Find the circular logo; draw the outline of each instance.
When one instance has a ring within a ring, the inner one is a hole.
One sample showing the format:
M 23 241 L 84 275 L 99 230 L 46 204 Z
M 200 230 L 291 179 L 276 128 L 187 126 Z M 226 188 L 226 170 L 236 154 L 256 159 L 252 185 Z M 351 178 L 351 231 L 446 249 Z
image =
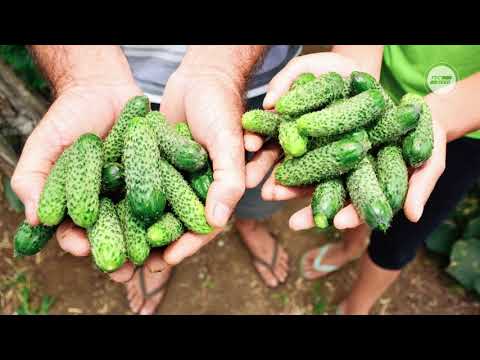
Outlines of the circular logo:
M 445 94 L 449 93 L 454 89 L 457 79 L 457 75 L 455 70 L 450 66 L 446 64 L 438 64 L 440 65 L 433 66 L 428 72 L 426 76 L 426 84 L 429 89 L 433 92 L 437 94 Z

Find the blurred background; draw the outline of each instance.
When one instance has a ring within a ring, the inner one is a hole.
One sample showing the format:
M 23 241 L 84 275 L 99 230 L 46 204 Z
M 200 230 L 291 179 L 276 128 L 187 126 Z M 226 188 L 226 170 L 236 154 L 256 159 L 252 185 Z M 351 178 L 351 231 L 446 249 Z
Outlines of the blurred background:
M 30 258 L 13 259 L 12 239 L 16 228 L 23 219 L 23 207 L 11 190 L 9 180 L 25 140 L 48 107 L 51 95 L 47 85 L 24 47 L 20 45 L 0 45 L 0 314 L 130 314 L 123 285 L 114 283 L 95 268 L 90 258 L 76 258 L 63 252 L 53 238 L 44 251 Z M 288 227 L 288 218 L 294 212 L 307 204 L 307 200 L 294 200 L 265 223 L 290 254 L 290 274 L 286 284 L 274 290 L 265 287 L 252 266 L 250 257 L 233 228 L 229 229 L 194 256 L 186 260 L 175 270 L 166 295 L 158 310 L 159 314 L 307 314 L 318 315 L 334 313 L 335 306 L 347 293 L 356 276 L 355 262 L 328 276 L 312 282 L 306 281 L 299 276 L 298 261 L 304 251 L 329 241 L 340 241 L 341 234 L 334 232 L 322 233 L 316 230 L 293 232 Z M 425 249 L 420 251 L 415 261 L 408 266 L 399 279 L 380 300 L 373 310 L 373 314 L 480 314 L 480 284 L 474 280 L 480 278 L 480 239 L 480 211 L 480 186 L 475 186 L 447 221 L 431 236 Z M 325 45 L 309 45 L 304 47 L 304 53 L 328 51 L 330 47 Z M 452 263 L 461 264 L 451 271 L 448 265 Z

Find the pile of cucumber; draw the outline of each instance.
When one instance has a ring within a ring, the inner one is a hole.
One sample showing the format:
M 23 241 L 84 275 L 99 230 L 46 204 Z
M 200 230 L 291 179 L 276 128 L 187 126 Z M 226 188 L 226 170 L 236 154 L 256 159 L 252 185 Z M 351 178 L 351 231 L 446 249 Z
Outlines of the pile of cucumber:
M 91 133 L 80 136 L 59 158 L 50 172 L 39 200 L 38 213 L 41 225 L 33 227 L 24 221 L 17 230 L 14 240 L 14 255 L 19 256 L 34 255 L 41 250 L 52 236 L 56 228 L 67 216 L 78 226 L 86 230 L 95 264 L 103 273 L 117 270 L 128 260 L 137 265 L 143 264 L 153 247 L 163 247 L 175 241 L 187 230 L 200 234 L 207 234 L 213 230 L 206 220 L 204 205 L 213 176 L 210 160 L 205 149 L 192 139 L 187 123 L 169 124 L 164 115 L 157 111 L 152 111 L 147 96 L 136 96 L 128 101 L 110 132 L 104 140 Z
M 283 149 L 285 158 L 275 171 L 275 181 L 285 186 L 297 186 L 316 185 L 311 204 L 315 225 L 321 229 L 325 229 L 332 225 L 333 218 L 344 205 L 348 196 L 360 216 L 372 229 L 387 230 L 395 213 L 403 207 L 408 188 L 408 166 L 419 167 L 431 156 L 433 148 L 433 129 L 430 109 L 422 97 L 414 94 L 405 94 L 397 106 L 374 77 L 366 73 L 355 71 L 345 78 L 334 72 L 328 72 L 317 77 L 310 73 L 300 74 L 287 93 L 277 101 L 275 111 L 255 110 L 246 112 L 242 118 L 243 129 L 277 140 Z

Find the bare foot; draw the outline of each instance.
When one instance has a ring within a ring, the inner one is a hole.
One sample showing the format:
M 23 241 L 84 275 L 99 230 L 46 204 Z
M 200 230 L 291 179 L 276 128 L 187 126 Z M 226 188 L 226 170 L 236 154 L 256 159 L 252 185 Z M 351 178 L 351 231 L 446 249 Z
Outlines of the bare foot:
M 280 283 L 284 283 L 288 274 L 288 255 L 284 249 L 278 244 L 276 239 L 272 236 L 264 225 L 254 220 L 241 220 L 237 219 L 235 224 L 239 232 L 244 243 L 254 258 L 253 263 L 256 269 L 268 287 L 276 287 Z M 275 263 L 272 264 L 276 245 L 278 245 Z M 270 267 L 262 262 L 273 265 Z
M 336 243 L 334 244 L 328 244 L 321 247 L 310 250 L 304 254 L 300 263 L 300 271 L 304 278 L 308 280 L 314 280 L 332 272 L 338 269 L 353 259 L 347 251 L 346 252 L 342 243 Z
M 369 310 L 362 307 L 358 308 L 359 307 L 351 306 L 348 301 L 349 300 L 344 300 L 337 306 L 336 315 L 369 315 Z
M 172 267 L 168 267 L 162 271 L 153 273 L 145 266 L 143 266 L 137 269 L 132 279 L 126 283 L 127 294 L 127 298 L 129 302 L 130 309 L 135 313 L 142 315 L 150 315 L 154 313 L 165 295 L 166 290 L 166 286 L 171 275 Z

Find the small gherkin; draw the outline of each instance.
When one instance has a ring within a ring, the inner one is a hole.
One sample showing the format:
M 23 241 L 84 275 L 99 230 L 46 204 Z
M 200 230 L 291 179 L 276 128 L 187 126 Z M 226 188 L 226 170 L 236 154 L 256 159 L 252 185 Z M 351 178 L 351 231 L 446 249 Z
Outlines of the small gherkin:
M 385 232 L 389 227 L 393 216 L 393 212 L 377 178 L 375 171 L 375 161 L 369 154 L 360 162 L 356 168 L 347 175 L 346 184 L 352 203 L 359 215 L 372 229 L 379 229 Z
M 32 226 L 25 221 L 23 221 L 18 227 L 14 236 L 14 257 L 30 256 L 34 255 L 43 249 L 54 234 L 57 227 L 55 226 L 48 226 L 42 225 Z
M 104 161 L 105 163 L 118 161 L 122 156 L 124 141 L 124 136 L 129 123 L 134 117 L 141 116 L 145 116 L 150 110 L 150 103 L 147 96 L 135 96 L 127 102 L 110 132 L 104 141 L 103 148 Z
M 315 79 L 293 89 L 289 91 L 278 100 L 275 107 L 276 111 L 281 115 L 298 116 L 311 111 L 317 110 L 342 97 L 344 93 L 345 84 L 342 76 L 334 72 L 329 72 L 319 76 Z
M 298 76 L 293 82 L 290 88 L 290 90 L 292 90 L 299 86 L 301 86 L 307 83 L 316 79 L 316 77 L 313 73 L 307 72 L 308 73 L 303 73 Z
M 119 220 L 123 230 L 125 246 L 126 246 L 126 252 L 129 259 L 133 264 L 139 266 L 143 264 L 147 258 L 150 252 L 150 247 L 147 239 L 146 228 L 145 224 L 140 219 L 136 218 L 127 203 L 125 199 L 123 199 L 116 205 L 116 209 Z
M 205 215 L 205 210 L 204 206 L 199 199 L 188 183 L 183 177 L 180 172 L 165 160 L 159 159 L 158 166 L 164 190 L 169 203 L 175 214 L 189 230 L 196 233 L 203 234 L 210 233 L 213 229 L 207 222 Z
M 102 170 L 102 140 L 95 134 L 88 133 L 79 137 L 72 147 L 71 151 L 68 156 L 68 163 L 66 179 L 66 193 L 68 213 L 75 224 L 83 228 L 88 228 L 92 226 L 97 219 L 99 210 L 99 198 L 101 190 Z
M 187 123 L 185 122 L 179 122 L 175 124 L 175 129 L 177 132 L 179 134 L 191 140 L 193 140 L 193 136 L 192 135 L 189 127 Z
M 248 111 L 242 115 L 242 123 L 243 129 L 247 130 L 251 132 L 266 136 L 276 137 L 278 133 L 278 127 L 282 121 L 282 117 L 274 112 L 263 110 L 257 109 Z
M 61 223 L 65 216 L 67 207 L 66 186 L 66 178 L 68 166 L 68 157 L 71 147 L 69 147 L 61 155 L 53 167 L 47 179 L 41 194 L 37 211 L 37 214 L 41 223 L 50 226 L 54 226 Z
M 120 221 L 117 215 L 113 202 L 107 198 L 100 199 L 100 209 L 98 219 L 94 225 L 87 230 L 87 235 L 90 242 L 92 255 L 96 265 L 102 272 L 112 272 L 119 269 L 127 260 L 124 238 Z
M 184 227 L 180 221 L 171 213 L 167 212 L 155 223 L 149 227 L 147 233 L 148 239 L 150 246 L 155 247 L 160 247 L 165 246 L 178 239 L 184 232 Z
M 331 180 L 327 180 L 317 185 L 313 194 L 311 205 L 314 221 L 316 226 L 321 229 L 327 229 L 331 224 L 336 214 L 340 211 L 344 204 L 346 196 L 346 191 L 342 181 L 339 177 Z
M 286 155 L 293 157 L 297 157 L 301 156 L 307 152 L 308 148 L 308 138 L 300 134 L 297 127 L 296 123 L 293 121 L 284 121 L 280 123 L 278 140 Z
M 370 89 L 375 89 L 381 92 L 385 102 L 385 109 L 387 110 L 395 106 L 395 103 L 388 93 L 384 89 L 378 81 L 371 75 L 365 72 L 353 71 L 350 76 L 351 92 L 354 94 L 359 94 Z

